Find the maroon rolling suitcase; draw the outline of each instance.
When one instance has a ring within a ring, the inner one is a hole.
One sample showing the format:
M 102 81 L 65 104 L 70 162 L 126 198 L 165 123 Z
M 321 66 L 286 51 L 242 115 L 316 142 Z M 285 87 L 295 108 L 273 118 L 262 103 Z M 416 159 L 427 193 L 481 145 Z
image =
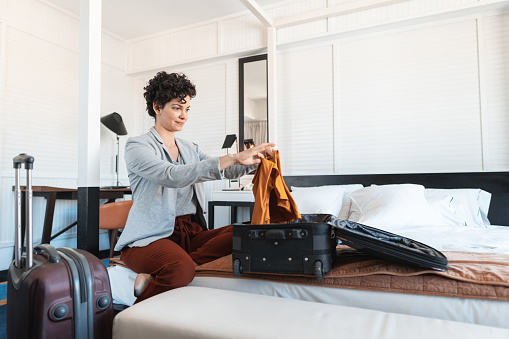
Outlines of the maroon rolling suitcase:
M 8 271 L 7 299 L 7 339 L 38 338 L 56 338 L 95 339 L 111 338 L 113 317 L 112 298 L 109 280 L 105 265 L 96 257 L 85 251 L 67 248 L 56 249 L 47 243 L 32 248 L 32 195 L 31 174 L 34 158 L 24 153 L 14 158 L 16 207 L 15 258 Z M 21 193 L 19 180 L 21 164 L 24 164 L 27 171 L 26 204 L 26 255 L 23 255 L 23 241 L 21 237 Z

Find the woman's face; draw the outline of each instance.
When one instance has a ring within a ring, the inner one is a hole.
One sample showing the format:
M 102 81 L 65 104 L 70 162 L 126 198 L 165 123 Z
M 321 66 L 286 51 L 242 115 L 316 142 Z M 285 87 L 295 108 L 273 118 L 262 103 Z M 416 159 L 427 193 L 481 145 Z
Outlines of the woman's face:
M 190 109 L 190 98 L 191 97 L 187 96 L 183 99 L 177 98 L 170 101 L 166 103 L 162 109 L 158 107 L 154 103 L 154 110 L 156 113 L 156 124 L 160 125 L 167 130 L 171 132 L 175 132 L 183 130 L 184 125 L 188 118 L 188 113 Z

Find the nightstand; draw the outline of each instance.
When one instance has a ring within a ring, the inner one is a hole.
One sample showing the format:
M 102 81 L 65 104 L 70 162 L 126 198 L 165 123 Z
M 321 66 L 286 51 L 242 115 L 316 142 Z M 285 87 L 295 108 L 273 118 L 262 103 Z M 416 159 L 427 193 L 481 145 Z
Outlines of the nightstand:
M 214 229 L 214 208 L 217 206 L 225 206 L 230 207 L 230 224 L 237 223 L 237 212 L 239 207 L 249 207 L 249 215 L 251 219 L 253 213 L 254 203 L 254 196 L 252 191 L 212 191 L 211 194 L 211 199 L 208 203 L 208 225 L 209 229 Z

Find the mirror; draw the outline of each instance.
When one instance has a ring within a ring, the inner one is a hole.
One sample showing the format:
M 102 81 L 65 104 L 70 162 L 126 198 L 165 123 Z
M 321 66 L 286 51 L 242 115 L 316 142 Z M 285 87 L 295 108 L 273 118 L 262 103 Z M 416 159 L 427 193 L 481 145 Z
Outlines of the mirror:
M 250 143 L 251 140 L 254 145 L 264 142 L 268 142 L 268 106 L 267 65 L 267 54 L 239 59 L 239 149 L 244 150 Z

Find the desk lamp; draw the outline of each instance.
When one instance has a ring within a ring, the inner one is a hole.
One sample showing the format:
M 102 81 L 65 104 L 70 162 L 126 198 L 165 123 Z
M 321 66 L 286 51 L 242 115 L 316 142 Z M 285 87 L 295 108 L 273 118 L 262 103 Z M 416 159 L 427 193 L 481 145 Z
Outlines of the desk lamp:
M 222 148 L 223 149 L 227 148 L 226 149 L 228 154 L 229 147 L 230 149 L 235 141 L 237 148 L 237 153 L 238 151 L 238 144 L 236 143 L 237 139 L 236 135 L 234 134 L 229 134 L 231 135 L 226 135 Z M 240 182 L 237 178 L 237 180 L 233 180 L 229 179 L 228 182 L 228 188 L 222 190 L 240 190 Z M 231 183 L 232 181 L 236 181 L 239 182 L 239 187 L 237 188 L 233 188 L 231 187 Z
M 105 116 L 101 117 L 101 123 L 107 127 L 110 130 L 116 134 L 117 144 L 116 167 L 116 186 L 119 186 L 119 135 L 127 135 L 127 131 L 124 124 L 121 115 L 116 112 L 111 113 Z
M 228 153 L 228 149 L 232 147 L 233 143 L 237 141 L 237 138 L 235 134 L 231 134 L 226 136 L 223 144 L 222 149 L 227 149 L 227 155 Z M 238 144 L 237 147 L 238 148 Z M 238 151 L 238 149 L 236 150 Z

